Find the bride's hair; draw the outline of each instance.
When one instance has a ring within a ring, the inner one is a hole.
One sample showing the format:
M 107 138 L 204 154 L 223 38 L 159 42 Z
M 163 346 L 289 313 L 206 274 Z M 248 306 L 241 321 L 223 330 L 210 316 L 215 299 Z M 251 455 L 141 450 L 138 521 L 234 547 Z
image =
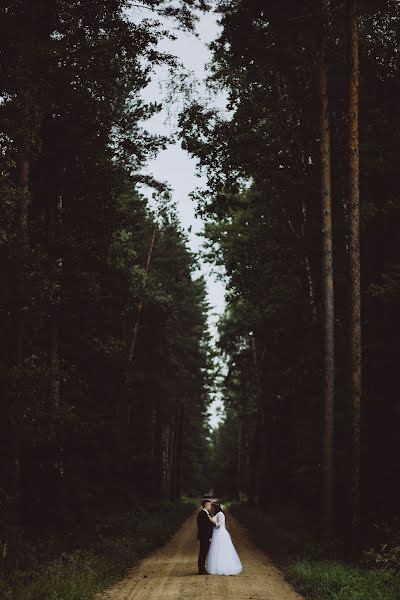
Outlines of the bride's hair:
M 215 515 L 219 513 L 219 512 L 223 512 L 223 509 L 221 505 L 217 503 L 212 503 L 213 508 L 215 512 Z

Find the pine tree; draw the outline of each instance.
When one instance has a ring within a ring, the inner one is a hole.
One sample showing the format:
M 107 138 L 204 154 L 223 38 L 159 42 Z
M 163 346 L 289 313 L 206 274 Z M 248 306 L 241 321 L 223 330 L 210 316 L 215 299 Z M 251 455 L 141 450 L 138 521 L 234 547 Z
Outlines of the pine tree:
M 334 385 L 335 371 L 334 348 L 334 291 L 333 266 L 332 213 L 331 164 L 328 71 L 326 54 L 328 18 L 322 1 L 318 25 L 321 30 L 318 53 L 318 75 L 320 106 L 320 131 L 321 165 L 322 221 L 322 234 L 323 298 L 324 346 L 323 370 L 324 383 L 323 387 L 324 403 L 323 452 L 322 460 L 323 478 L 323 495 L 322 528 L 323 537 L 327 540 L 331 538 L 333 527 L 333 490 L 334 468 Z
M 359 181 L 359 135 L 358 131 L 359 109 L 359 77 L 358 4 L 357 0 L 347 0 L 347 13 L 348 67 L 348 128 L 347 135 L 348 167 L 348 211 L 349 233 L 348 239 L 349 249 L 349 309 L 350 373 L 350 398 L 352 409 L 352 461 L 351 520 L 352 544 L 355 552 L 359 543 L 360 517 L 360 420 L 361 398 L 361 293 L 360 270 L 360 204 Z

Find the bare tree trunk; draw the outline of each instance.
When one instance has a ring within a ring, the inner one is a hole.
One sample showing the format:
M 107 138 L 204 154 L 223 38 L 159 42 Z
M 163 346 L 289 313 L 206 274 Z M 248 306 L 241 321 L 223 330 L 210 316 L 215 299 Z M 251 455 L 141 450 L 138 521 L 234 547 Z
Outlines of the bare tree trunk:
M 348 190 L 349 224 L 349 261 L 350 311 L 350 391 L 352 410 L 352 479 L 351 502 L 351 521 L 352 551 L 357 553 L 359 545 L 360 523 L 360 422 L 361 400 L 361 295 L 360 272 L 360 206 L 359 183 L 359 132 L 358 128 L 359 82 L 358 13 L 358 0 L 347 0 L 348 72 L 348 133 L 347 137 L 348 151 Z
M 169 478 L 168 482 L 169 486 L 169 497 L 174 500 L 175 492 L 175 487 L 176 483 L 175 478 L 176 473 L 175 469 L 176 451 L 176 432 L 177 410 L 175 413 L 175 417 L 173 427 L 169 426 L 168 435 L 168 468 Z
M 179 415 L 177 436 L 176 459 L 176 487 L 175 494 L 177 499 L 181 498 L 182 476 L 183 447 L 183 439 L 184 417 L 185 412 L 183 403 L 180 403 L 179 408 Z
M 317 316 L 317 305 L 315 299 L 315 294 L 312 276 L 312 273 L 310 260 L 307 254 L 305 254 L 304 259 L 305 268 L 308 288 L 308 295 L 310 303 L 312 315 L 315 320 Z
M 58 309 L 56 308 L 51 318 L 50 333 L 49 362 L 48 400 L 49 407 L 51 416 L 50 420 L 52 424 L 59 405 L 59 340 L 58 313 Z
M 137 314 L 132 333 L 132 337 L 129 345 L 129 349 L 126 372 L 124 389 L 122 395 L 121 402 L 122 406 L 120 412 L 121 421 L 124 427 L 128 427 L 130 422 L 131 416 L 130 404 L 129 397 L 131 389 L 133 370 L 133 362 L 137 339 L 144 303 L 143 299 L 141 299 L 138 305 Z M 145 289 L 150 268 L 152 255 L 154 247 L 157 230 L 157 225 L 155 224 L 154 226 L 146 263 L 143 285 L 143 289 Z
M 27 236 L 27 226 L 29 202 L 29 183 L 30 165 L 29 160 L 25 157 L 21 157 L 18 162 L 17 167 L 17 183 L 22 193 L 20 196 L 18 208 L 18 223 L 20 231 L 20 235 L 26 240 Z
M 20 157 L 17 164 L 16 182 L 19 189 L 17 212 L 17 227 L 18 245 L 17 262 L 15 268 L 15 349 L 12 361 L 12 381 L 10 413 L 11 437 L 9 460 L 10 460 L 10 475 L 7 511 L 11 511 L 7 520 L 11 525 L 10 530 L 9 548 L 13 557 L 18 541 L 18 532 L 21 522 L 21 437 L 23 421 L 23 399 L 21 395 L 21 378 L 25 356 L 25 317 L 27 300 L 25 259 L 27 253 L 28 241 L 29 180 L 30 163 L 26 157 Z
M 161 435 L 160 443 L 161 441 L 160 447 L 161 451 L 160 455 L 161 479 L 160 483 L 161 497 L 164 498 L 168 498 L 170 495 L 170 458 L 169 454 L 170 450 L 170 425 L 166 423 L 160 425 L 160 437 Z
M 239 416 L 238 431 L 238 437 L 237 468 L 237 497 L 240 502 L 241 497 L 242 469 L 242 463 L 241 465 L 242 459 L 242 423 L 241 416 Z
M 301 235 L 297 232 L 291 220 L 286 213 L 285 209 L 282 210 L 286 217 L 289 225 L 296 237 L 302 240 L 304 245 L 304 260 L 306 283 L 311 310 L 313 318 L 316 318 L 318 312 L 311 263 L 307 250 L 307 246 L 305 242 L 306 238 L 306 229 L 308 218 L 307 209 L 304 197 L 300 197 L 302 215 L 301 230 Z M 288 81 L 282 73 L 277 81 L 278 93 L 283 107 L 289 96 L 288 88 L 289 86 Z M 304 149 L 305 145 L 305 141 L 303 139 L 303 145 L 296 144 L 298 161 L 302 164 L 304 175 L 308 173 L 309 167 L 306 158 Z M 302 120 L 300 112 L 295 118 L 290 108 L 287 108 L 283 110 L 287 115 L 287 124 L 289 128 L 294 127 L 296 122 Z
M 139 302 L 137 316 L 134 326 L 130 347 L 128 359 L 128 363 L 131 364 L 133 359 L 137 338 L 140 321 L 143 308 L 143 301 Z M 154 246 L 157 229 L 157 225 L 154 225 L 152 236 L 147 259 L 144 278 L 143 287 L 146 287 L 148 274 L 150 267 L 152 254 Z
M 182 401 L 177 401 L 175 410 L 174 429 L 173 443 L 171 455 L 171 496 L 173 500 L 179 499 L 181 492 L 181 475 L 182 459 L 183 425 L 183 419 L 184 409 Z
M 323 278 L 323 323 L 324 337 L 323 360 L 323 391 L 324 405 L 323 416 L 322 465 L 322 496 L 323 500 L 322 521 L 322 535 L 325 540 L 331 539 L 333 531 L 333 498 L 334 476 L 334 376 L 335 372 L 334 355 L 334 293 L 333 268 L 331 167 L 330 136 L 328 82 L 328 70 L 326 58 L 326 34 L 325 23 L 321 22 L 320 26 L 322 30 L 319 47 L 318 58 L 318 76 L 320 107 L 320 135 L 321 169 L 322 221 L 322 256 Z
M 156 441 L 157 435 L 157 411 L 154 396 L 152 396 L 151 404 L 152 402 L 151 411 L 151 425 L 150 448 L 150 457 L 154 460 L 156 453 L 156 449 L 157 445 Z
M 30 164 L 28 160 L 22 157 L 18 162 L 17 167 L 17 184 L 20 190 L 18 209 L 18 241 L 20 248 L 20 254 L 16 277 L 17 281 L 16 300 L 17 319 L 16 320 L 16 362 L 17 368 L 21 368 L 24 357 L 24 340 L 25 320 L 24 315 L 25 311 L 24 306 L 25 284 L 24 269 L 24 262 L 22 255 L 25 251 L 28 241 L 27 223 L 29 203 L 29 178 Z

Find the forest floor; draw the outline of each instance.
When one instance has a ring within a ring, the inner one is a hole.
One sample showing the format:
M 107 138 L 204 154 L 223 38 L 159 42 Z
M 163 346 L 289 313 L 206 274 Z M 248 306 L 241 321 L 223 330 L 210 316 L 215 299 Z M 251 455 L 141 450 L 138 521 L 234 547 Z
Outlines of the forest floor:
M 228 528 L 243 564 L 243 572 L 236 576 L 197 576 L 197 562 L 198 544 L 196 540 L 196 516 L 191 516 L 167 544 L 150 555 L 130 571 L 126 577 L 113 586 L 97 596 L 98 600 L 249 600 L 301 600 L 301 598 L 285 580 L 282 573 L 270 560 L 250 539 L 245 529 L 239 525 L 230 514 L 227 520 Z

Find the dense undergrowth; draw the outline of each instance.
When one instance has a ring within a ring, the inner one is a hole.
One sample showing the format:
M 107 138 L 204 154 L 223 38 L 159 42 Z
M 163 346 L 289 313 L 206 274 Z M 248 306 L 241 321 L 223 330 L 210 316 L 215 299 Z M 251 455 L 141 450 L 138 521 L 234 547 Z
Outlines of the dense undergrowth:
M 89 600 L 99 591 L 123 576 L 127 568 L 132 566 L 149 551 L 162 544 L 171 536 L 182 522 L 194 509 L 194 504 L 188 500 L 178 503 L 167 502 L 135 506 L 133 511 L 107 520 L 98 524 L 85 541 L 81 539 L 76 547 L 44 559 L 42 542 L 27 544 L 23 563 L 18 569 L 8 570 L 4 569 L 0 579 L 0 599 L 5 600 Z
M 281 565 L 284 571 L 287 579 L 292 583 L 297 591 L 309 599 L 316 600 L 400 600 L 400 563 L 395 560 L 397 553 L 395 535 L 392 536 L 392 543 L 385 543 L 377 549 L 371 548 L 364 552 L 362 559 L 358 564 L 344 561 L 344 550 L 340 541 L 327 546 L 316 543 L 310 531 L 291 514 L 269 514 L 258 508 L 242 504 L 234 504 L 230 506 L 231 512 L 242 524 L 246 526 L 257 544 Z

